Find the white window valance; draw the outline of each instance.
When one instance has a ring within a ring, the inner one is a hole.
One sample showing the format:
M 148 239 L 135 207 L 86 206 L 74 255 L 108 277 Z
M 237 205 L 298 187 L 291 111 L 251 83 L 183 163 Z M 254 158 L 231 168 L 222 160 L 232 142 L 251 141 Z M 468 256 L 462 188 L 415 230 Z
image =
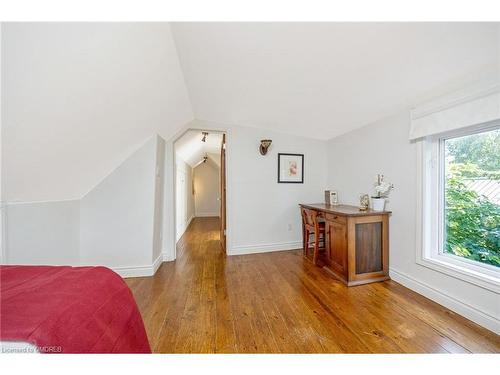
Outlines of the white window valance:
M 430 103 L 419 106 L 411 110 L 410 115 L 411 119 L 410 140 L 424 137 L 484 123 L 500 119 L 500 85 L 496 84 L 489 87 L 466 92 L 462 91 L 441 98 Z

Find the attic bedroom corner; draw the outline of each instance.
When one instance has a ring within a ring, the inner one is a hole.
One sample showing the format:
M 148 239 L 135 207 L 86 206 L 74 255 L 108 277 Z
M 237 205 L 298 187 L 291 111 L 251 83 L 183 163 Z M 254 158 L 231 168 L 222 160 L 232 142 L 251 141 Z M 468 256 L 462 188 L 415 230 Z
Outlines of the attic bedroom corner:
M 170 12 L 141 4 L 104 2 L 94 9 L 90 3 L 71 10 L 65 2 L 55 11 L 32 1 L 32 6 L 0 5 L 1 72 L 0 193 L 0 364 L 14 371 L 58 372 L 107 370 L 128 372 L 201 370 L 216 374 L 238 371 L 297 371 L 311 367 L 334 371 L 367 372 L 378 366 L 390 374 L 400 374 L 402 369 L 468 374 L 480 371 L 492 374 L 500 365 L 500 19 L 489 6 L 460 7 L 456 2 L 436 1 L 411 18 L 399 2 L 392 12 L 371 3 L 330 8 L 290 5 L 287 10 L 271 1 L 262 9 L 254 3 L 244 11 L 187 1 Z

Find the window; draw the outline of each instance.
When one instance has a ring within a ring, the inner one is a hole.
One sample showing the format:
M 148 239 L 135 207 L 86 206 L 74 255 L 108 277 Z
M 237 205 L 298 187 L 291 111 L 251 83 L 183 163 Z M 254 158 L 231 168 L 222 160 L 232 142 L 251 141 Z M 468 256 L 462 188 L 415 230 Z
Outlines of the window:
M 444 199 L 442 206 L 442 237 L 440 254 L 452 256 L 462 260 L 473 261 L 485 266 L 500 267 L 500 128 L 456 137 L 443 138 L 441 142 L 443 167 L 441 167 L 443 184 L 441 193 Z
M 420 173 L 421 185 L 421 206 L 418 210 L 421 226 L 420 242 L 417 247 L 417 262 L 456 277 L 496 291 L 500 291 L 500 123 L 498 122 L 427 136 L 419 144 L 422 160 Z

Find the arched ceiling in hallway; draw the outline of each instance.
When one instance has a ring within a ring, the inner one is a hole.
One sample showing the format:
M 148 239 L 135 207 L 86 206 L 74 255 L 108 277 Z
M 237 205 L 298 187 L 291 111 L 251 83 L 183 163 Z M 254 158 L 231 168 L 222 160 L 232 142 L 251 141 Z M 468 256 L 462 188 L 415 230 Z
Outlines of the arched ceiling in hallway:
M 176 155 L 192 167 L 194 167 L 199 163 L 200 163 L 205 155 L 212 159 L 214 163 L 218 165 L 218 156 L 220 152 L 222 140 L 222 133 L 212 132 L 208 131 L 208 135 L 204 143 L 202 140 L 203 135 L 201 130 L 189 130 L 181 136 L 175 143 L 175 147 Z

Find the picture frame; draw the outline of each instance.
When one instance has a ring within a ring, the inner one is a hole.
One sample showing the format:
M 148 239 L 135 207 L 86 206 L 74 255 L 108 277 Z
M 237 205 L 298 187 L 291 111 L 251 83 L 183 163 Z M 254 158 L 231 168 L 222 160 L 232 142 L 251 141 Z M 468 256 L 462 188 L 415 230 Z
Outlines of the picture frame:
M 284 153 L 278 153 L 278 183 L 304 183 L 304 154 Z

